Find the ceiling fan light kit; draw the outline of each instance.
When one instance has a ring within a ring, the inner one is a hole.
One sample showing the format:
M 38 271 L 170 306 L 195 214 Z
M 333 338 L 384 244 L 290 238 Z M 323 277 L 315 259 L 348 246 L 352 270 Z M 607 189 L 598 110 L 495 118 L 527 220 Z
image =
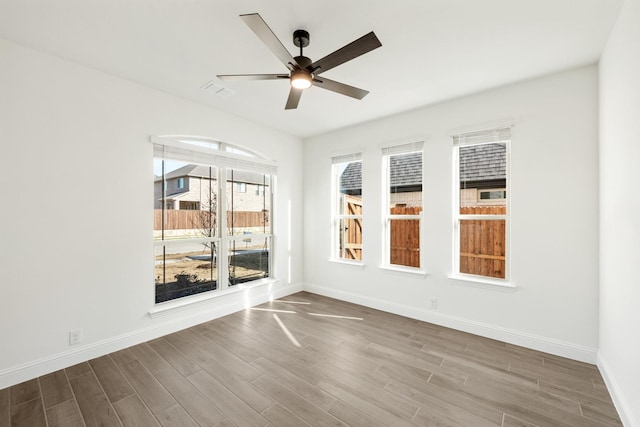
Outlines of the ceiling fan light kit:
M 290 78 L 291 86 L 294 88 L 303 90 L 311 87 L 313 78 L 312 74 L 304 70 L 295 70 L 291 72 Z
M 368 94 L 368 91 L 351 86 L 322 77 L 317 77 L 322 73 L 351 60 L 381 46 L 381 43 L 373 32 L 369 33 L 315 62 L 303 55 L 303 48 L 309 45 L 309 33 L 305 30 L 296 30 L 293 34 L 293 42 L 295 46 L 300 48 L 300 55 L 294 58 L 275 35 L 258 13 L 239 15 L 246 24 L 278 58 L 289 70 L 289 74 L 258 74 L 236 75 L 217 75 L 222 80 L 267 80 L 290 79 L 291 88 L 285 109 L 296 109 L 303 91 L 313 85 L 331 91 L 357 99 L 361 99 Z

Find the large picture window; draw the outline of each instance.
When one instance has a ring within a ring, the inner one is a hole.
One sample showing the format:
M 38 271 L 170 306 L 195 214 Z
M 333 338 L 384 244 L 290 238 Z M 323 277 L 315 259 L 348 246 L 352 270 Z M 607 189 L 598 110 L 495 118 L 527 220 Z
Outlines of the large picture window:
M 454 187 L 456 204 L 455 208 L 454 267 L 457 274 L 478 276 L 493 279 L 508 279 L 509 205 L 509 159 L 511 132 L 509 127 L 492 130 L 475 132 L 454 136 L 455 182 Z
M 384 265 L 417 268 L 421 268 L 421 227 L 423 207 L 422 184 L 423 179 L 422 142 L 407 144 L 383 149 L 383 162 L 385 173 L 385 188 L 386 200 L 384 212 L 385 226 L 385 242 Z
M 275 167 L 248 150 L 205 138 L 178 138 L 158 137 L 151 139 L 154 143 L 154 194 L 155 302 L 160 303 L 270 277 L 271 273 L 272 219 L 272 184 Z M 246 192 L 247 184 L 259 186 L 265 191 L 257 192 Z
M 362 163 L 360 153 L 332 158 L 333 192 L 333 259 L 362 262 L 362 244 L 363 230 L 362 215 L 363 211 L 362 186 Z

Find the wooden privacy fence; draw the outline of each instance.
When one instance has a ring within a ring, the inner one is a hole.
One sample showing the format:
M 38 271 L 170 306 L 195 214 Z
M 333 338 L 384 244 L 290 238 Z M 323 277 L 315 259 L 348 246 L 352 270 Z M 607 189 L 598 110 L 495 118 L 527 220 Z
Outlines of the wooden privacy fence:
M 470 274 L 501 278 L 505 278 L 505 265 L 506 227 L 505 220 L 460 220 L 460 272 Z M 479 215 L 506 215 L 506 206 L 487 206 L 485 207 L 464 207 L 460 208 L 460 214 Z
M 390 263 L 396 265 L 400 265 L 416 267 L 420 267 L 420 237 L 419 233 L 420 221 L 416 219 L 395 219 L 390 221 Z M 390 215 L 418 215 L 422 211 L 422 207 L 415 207 L 398 206 L 390 208 Z
M 460 220 L 460 272 L 470 274 L 501 278 L 505 278 L 505 251 L 506 233 L 505 220 Z M 420 251 L 419 220 L 407 220 L 392 220 L 390 226 L 390 264 L 420 267 Z M 462 207 L 459 213 L 467 215 L 506 215 L 506 206 L 483 206 L 479 207 Z M 404 207 L 400 206 L 391 208 L 391 215 L 415 215 L 421 213 L 421 207 Z
M 362 258 L 362 220 L 359 218 L 349 218 L 342 220 L 345 222 L 341 226 L 340 247 L 344 249 L 344 258 L 348 259 L 361 260 Z M 357 197 L 349 196 L 345 195 L 346 211 L 346 215 L 362 215 L 362 200 Z
M 175 230 L 207 228 L 209 222 L 208 211 L 204 210 L 165 210 L 165 230 Z M 231 217 L 231 212 L 227 212 L 227 227 L 231 229 L 232 223 L 234 228 L 255 227 L 260 227 L 264 225 L 268 217 L 268 212 L 242 211 L 235 211 Z M 154 212 L 154 230 L 162 230 L 162 210 L 157 208 Z

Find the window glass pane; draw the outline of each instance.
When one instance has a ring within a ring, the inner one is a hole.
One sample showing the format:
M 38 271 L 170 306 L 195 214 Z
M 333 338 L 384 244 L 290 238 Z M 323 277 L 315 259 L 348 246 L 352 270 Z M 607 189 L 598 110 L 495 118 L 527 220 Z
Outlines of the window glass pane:
M 351 218 L 347 219 L 342 219 L 339 221 L 338 236 L 338 241 L 340 257 L 341 258 L 353 260 L 362 260 L 362 218 Z
M 334 163 L 333 167 L 337 185 L 334 191 L 336 215 L 334 219 L 335 234 L 334 247 L 335 257 L 341 259 L 362 261 L 362 218 L 363 210 L 362 187 L 362 162 L 357 160 Z
M 505 278 L 505 263 L 506 233 L 505 220 L 459 220 L 460 233 L 459 231 L 460 239 L 459 245 L 460 249 L 460 273 L 464 273 L 499 278 Z
M 506 143 L 490 143 L 468 146 L 459 147 L 459 171 L 460 193 L 460 214 L 505 215 L 507 198 L 506 189 L 507 185 L 506 166 Z
M 190 164 L 183 162 L 159 159 L 155 158 L 154 166 L 154 239 L 159 240 L 212 237 L 217 236 L 217 169 L 213 167 Z
M 155 301 L 159 303 L 190 295 L 213 290 L 217 288 L 216 244 L 212 242 L 204 243 L 191 243 L 185 242 L 177 245 L 168 245 L 156 246 L 155 251 Z
M 237 284 L 259 279 L 269 277 L 270 239 L 266 237 L 258 238 L 252 238 L 248 233 L 246 238 L 241 240 L 234 240 L 230 242 L 229 257 L 229 285 L 232 286 Z
M 420 267 L 420 220 L 414 219 L 391 219 L 389 224 L 390 228 L 390 256 L 389 263 L 395 265 L 400 265 L 412 267 Z
M 270 219 L 271 199 L 270 176 L 265 174 L 234 169 L 228 171 L 226 188 L 227 194 L 227 235 L 260 234 L 270 233 Z M 262 192 L 247 191 L 247 184 L 261 186 Z
M 362 161 L 355 161 L 336 164 L 336 173 L 339 178 L 338 183 L 338 200 L 337 207 L 339 215 L 345 215 L 362 214 Z
M 420 213 L 422 206 L 422 153 L 418 152 L 409 153 L 389 156 L 389 193 L 390 213 L 393 214 L 392 210 L 397 207 L 420 208 L 416 213 Z

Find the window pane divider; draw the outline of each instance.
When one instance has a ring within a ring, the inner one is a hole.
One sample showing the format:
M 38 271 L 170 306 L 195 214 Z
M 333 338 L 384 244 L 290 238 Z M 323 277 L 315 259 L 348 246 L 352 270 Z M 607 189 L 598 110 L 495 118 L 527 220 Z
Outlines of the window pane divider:
M 226 238 L 230 241 L 242 241 L 248 239 L 250 239 L 271 238 L 273 234 L 269 233 L 262 233 L 258 234 L 251 234 L 231 235 Z
M 184 238 L 178 239 L 154 240 L 154 246 L 164 246 L 164 245 L 168 246 L 180 244 L 191 243 L 201 243 L 218 242 L 222 239 L 219 237 L 207 237 L 203 238 L 199 238 L 187 239 Z
M 419 220 L 423 218 L 423 214 L 415 214 L 399 215 L 396 214 L 392 215 L 387 215 L 387 219 L 392 220 L 396 219 L 397 220 L 408 220 L 412 219 L 415 220 Z
M 505 220 L 507 219 L 507 215 L 485 215 L 463 214 L 459 214 L 458 217 L 459 220 Z

